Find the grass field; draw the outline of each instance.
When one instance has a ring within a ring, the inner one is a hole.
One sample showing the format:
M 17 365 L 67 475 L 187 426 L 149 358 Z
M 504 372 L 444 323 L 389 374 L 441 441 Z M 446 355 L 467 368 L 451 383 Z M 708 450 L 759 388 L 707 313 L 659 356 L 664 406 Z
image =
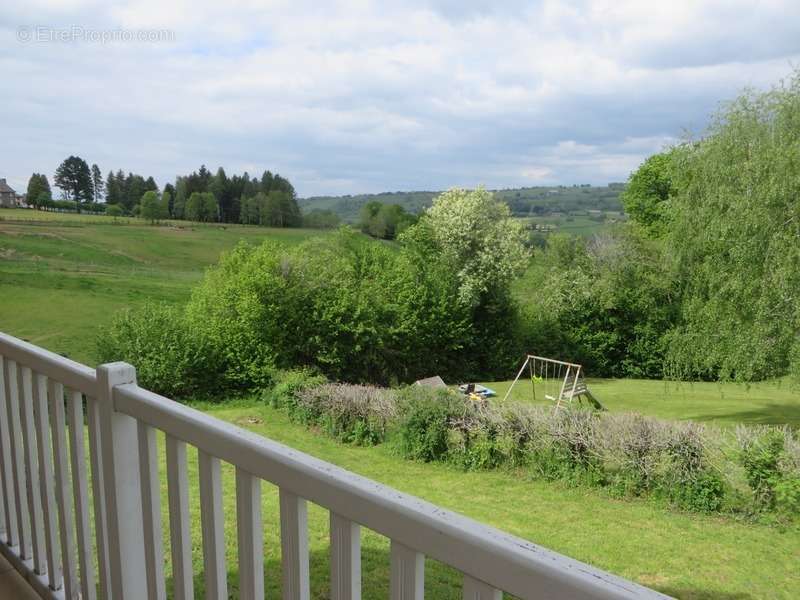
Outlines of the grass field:
M 140 219 L 58 213 L 17 209 L 0 209 L 0 330 L 89 364 L 93 363 L 93 343 L 99 329 L 121 308 L 136 306 L 148 300 L 178 303 L 186 300 L 193 285 L 201 279 L 204 269 L 218 260 L 220 253 L 233 247 L 242 239 L 255 244 L 270 238 L 293 244 L 324 233 L 318 230 L 276 229 L 225 224 L 206 225 L 175 221 L 153 226 Z
M 788 380 L 771 381 L 748 384 L 704 382 L 687 382 L 621 379 L 590 379 L 586 380 L 592 393 L 608 410 L 616 412 L 638 412 L 665 419 L 688 420 L 731 426 L 741 423 L 754 424 L 787 424 L 800 429 L 800 386 Z M 542 397 L 541 389 L 537 386 L 538 398 L 534 401 L 529 378 L 522 377 L 514 387 L 507 401 L 531 403 L 551 406 L 552 402 Z M 498 401 L 503 399 L 512 381 L 484 382 L 486 386 L 498 392 Z
M 774 528 L 721 518 L 671 512 L 652 502 L 612 500 L 601 492 L 536 481 L 519 472 L 462 472 L 446 465 L 415 463 L 395 457 L 388 445 L 371 448 L 345 446 L 290 422 L 284 414 L 255 401 L 223 408 L 204 407 L 209 413 L 358 473 L 541 544 L 549 548 L 681 598 L 700 599 L 794 598 L 800 586 L 800 530 L 781 532 Z M 266 588 L 268 598 L 279 598 L 280 551 L 277 489 L 265 483 L 263 489 Z M 364 599 L 388 597 L 388 540 L 372 532 L 364 532 L 362 546 Z M 313 505 L 309 509 L 312 598 L 328 598 L 328 535 L 327 512 Z M 426 570 L 426 598 L 460 598 L 460 580 L 455 572 L 429 559 Z M 228 565 L 236 565 L 234 472 L 225 465 L 223 477 Z M 200 554 L 199 505 L 195 453 L 190 453 L 191 500 L 194 541 L 196 592 L 202 589 L 202 562 Z M 237 571 L 229 571 L 230 591 L 236 590 Z
M 524 217 L 523 220 L 530 224 L 547 225 L 553 227 L 552 233 L 563 233 L 587 237 L 605 232 L 614 226 L 614 222 L 624 219 L 619 213 L 603 213 L 603 220 L 597 220 L 584 215 L 573 215 Z

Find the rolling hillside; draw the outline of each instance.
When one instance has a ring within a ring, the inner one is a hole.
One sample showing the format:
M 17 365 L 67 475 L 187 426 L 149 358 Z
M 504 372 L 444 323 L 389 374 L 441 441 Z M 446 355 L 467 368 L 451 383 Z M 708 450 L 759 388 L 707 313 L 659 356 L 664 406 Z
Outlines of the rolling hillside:
M 525 217 L 601 216 L 607 213 L 621 213 L 622 209 L 619 196 L 625 184 L 612 183 L 606 186 L 577 185 L 573 186 L 546 186 L 525 188 L 494 190 L 496 196 L 507 202 L 516 216 Z M 418 213 L 431 204 L 434 197 L 440 193 L 435 191 L 414 191 L 338 196 L 318 196 L 299 199 L 300 208 L 305 212 L 317 209 L 334 211 L 346 222 L 357 221 L 360 208 L 368 202 L 376 201 L 389 204 L 399 204 L 409 212 Z

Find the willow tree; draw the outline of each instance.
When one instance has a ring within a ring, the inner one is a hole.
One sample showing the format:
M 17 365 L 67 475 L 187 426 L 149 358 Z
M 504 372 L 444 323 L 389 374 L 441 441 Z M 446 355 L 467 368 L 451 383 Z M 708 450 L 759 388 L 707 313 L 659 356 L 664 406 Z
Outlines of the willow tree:
M 721 108 L 703 138 L 686 142 L 672 156 L 672 185 L 665 248 L 675 261 L 675 272 L 681 287 L 681 323 L 670 335 L 669 361 L 677 374 L 751 380 L 782 375 L 789 371 L 800 372 L 800 71 L 796 71 L 791 78 L 766 93 L 748 92 Z

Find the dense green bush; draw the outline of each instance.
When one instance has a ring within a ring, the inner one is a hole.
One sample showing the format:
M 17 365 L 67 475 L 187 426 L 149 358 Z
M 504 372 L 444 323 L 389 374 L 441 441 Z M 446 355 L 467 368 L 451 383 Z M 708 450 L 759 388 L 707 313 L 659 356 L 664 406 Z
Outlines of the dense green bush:
M 581 363 L 593 376 L 655 378 L 663 377 L 664 336 L 674 324 L 678 312 L 673 299 L 675 293 L 673 280 L 667 269 L 657 243 L 643 237 L 636 228 L 620 227 L 612 233 L 588 239 L 552 234 L 547 250 L 538 258 L 538 291 L 526 313 L 528 323 L 524 329 L 527 347 Z
M 208 397 L 214 389 L 221 393 L 228 389 L 219 375 L 224 371 L 224 360 L 213 343 L 198 330 L 189 327 L 180 310 L 160 304 L 148 304 L 137 310 L 127 310 L 119 313 L 97 341 L 97 352 L 101 362 L 126 361 L 136 366 L 139 384 L 156 392 L 175 397 L 200 395 Z
M 401 452 L 406 458 L 428 462 L 441 460 L 447 456 L 451 420 L 463 416 L 466 411 L 465 404 L 449 390 L 440 390 L 421 387 L 411 387 L 402 392 L 399 410 L 398 441 Z
M 223 354 L 237 385 L 261 386 L 275 368 L 314 367 L 332 379 L 341 381 L 383 383 L 411 381 L 435 371 L 448 378 L 503 375 L 519 352 L 513 343 L 514 307 L 507 296 L 494 290 L 475 306 L 458 302 L 458 282 L 449 266 L 410 246 L 398 250 L 374 243 L 353 232 L 344 229 L 330 238 L 312 241 L 291 249 L 267 243 L 257 248 L 241 246 L 222 258 L 218 266 L 210 270 L 201 286 L 195 290 L 186 312 L 190 326 L 202 330 Z
M 744 470 L 746 478 L 758 508 L 769 510 L 777 507 L 784 512 L 800 512 L 800 452 L 798 452 L 798 441 L 789 429 L 773 428 L 768 427 L 754 428 L 741 427 L 736 431 L 739 444 L 739 460 Z

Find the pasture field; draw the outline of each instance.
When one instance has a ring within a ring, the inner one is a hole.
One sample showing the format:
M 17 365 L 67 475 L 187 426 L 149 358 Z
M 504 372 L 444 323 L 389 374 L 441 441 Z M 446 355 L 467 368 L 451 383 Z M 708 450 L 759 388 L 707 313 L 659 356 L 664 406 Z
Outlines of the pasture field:
M 155 226 L 139 219 L 0 208 L 0 330 L 89 364 L 94 362 L 94 340 L 101 326 L 109 322 L 115 312 L 123 308 L 137 306 L 149 300 L 179 303 L 188 299 L 192 287 L 202 278 L 205 268 L 217 262 L 221 253 L 232 248 L 242 240 L 255 244 L 271 238 L 291 245 L 326 232 L 320 230 L 274 229 L 251 226 L 189 223 L 182 221 L 167 221 Z
M 562 233 L 586 237 L 602 233 L 608 230 L 614 226 L 612 220 L 623 220 L 618 213 L 603 213 L 603 220 L 597 220 L 585 215 L 538 216 L 534 217 L 523 217 L 522 219 L 530 224 L 549 225 L 554 228 L 550 233 Z
M 430 464 L 408 461 L 393 454 L 391 443 L 375 447 L 350 447 L 290 421 L 285 414 L 256 400 L 241 400 L 225 406 L 206 405 L 199 407 L 211 414 L 345 468 L 558 551 L 679 598 L 688 599 L 791 599 L 800 587 L 800 530 L 780 531 L 770 526 L 739 522 L 730 518 L 673 512 L 653 502 L 611 499 L 600 491 L 532 480 L 525 472 L 496 471 L 463 472 L 445 464 Z M 268 598 L 280 598 L 280 549 L 277 489 L 265 483 L 262 487 L 265 552 L 265 587 Z M 328 513 L 313 504 L 309 506 L 309 541 L 313 598 L 329 598 Z M 388 541 L 377 533 L 362 531 L 363 598 L 388 598 Z M 460 577 L 452 570 L 429 559 L 426 568 L 426 597 L 438 600 L 461 598 Z M 196 593 L 203 589 L 198 487 L 196 453 L 190 452 L 190 489 Z M 235 486 L 233 468 L 223 465 L 223 483 L 227 564 L 236 565 Z M 230 597 L 238 597 L 236 570 L 228 570 Z M 161 482 L 166 481 L 163 445 L 161 441 Z

